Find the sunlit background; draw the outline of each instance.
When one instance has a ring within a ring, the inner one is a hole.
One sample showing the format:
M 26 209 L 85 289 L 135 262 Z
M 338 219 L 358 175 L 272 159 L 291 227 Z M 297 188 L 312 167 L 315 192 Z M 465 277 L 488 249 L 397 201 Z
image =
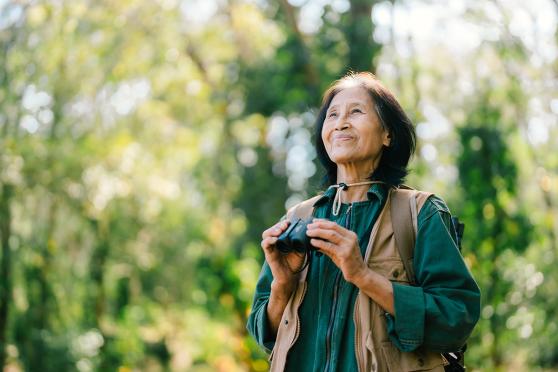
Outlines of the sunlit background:
M 0 351 L 0 370 L 11 371 L 265 371 L 268 358 L 248 335 L 244 327 L 263 257 L 259 246 L 261 232 L 282 216 L 286 208 L 320 190 L 321 171 L 313 147 L 313 123 L 323 90 L 350 69 L 374 71 L 396 95 L 416 125 L 419 142 L 408 185 L 438 193 L 466 224 L 463 254 L 483 291 L 482 317 L 468 344 L 466 362 L 470 371 L 558 371 L 558 143 L 558 1 L 395 0 L 387 1 L 343 0 L 66 0 L 0 0 Z

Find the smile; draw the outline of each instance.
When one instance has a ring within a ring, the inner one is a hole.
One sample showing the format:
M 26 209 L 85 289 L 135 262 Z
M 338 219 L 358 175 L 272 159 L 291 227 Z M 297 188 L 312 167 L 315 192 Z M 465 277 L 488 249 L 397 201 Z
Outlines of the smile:
M 333 141 L 348 141 L 353 139 L 353 137 L 352 136 L 344 135 L 333 136 Z

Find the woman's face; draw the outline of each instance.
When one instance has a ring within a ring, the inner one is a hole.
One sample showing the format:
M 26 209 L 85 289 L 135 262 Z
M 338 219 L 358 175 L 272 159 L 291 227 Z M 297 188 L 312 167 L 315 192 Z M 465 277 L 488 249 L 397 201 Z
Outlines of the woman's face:
M 378 117 L 369 93 L 363 88 L 359 86 L 346 88 L 337 93 L 332 100 L 326 114 L 322 129 L 322 139 L 326 150 L 331 160 L 337 164 L 366 162 L 371 161 L 376 166 L 381 154 L 383 146 L 389 146 L 390 141 L 388 131 L 383 128 Z

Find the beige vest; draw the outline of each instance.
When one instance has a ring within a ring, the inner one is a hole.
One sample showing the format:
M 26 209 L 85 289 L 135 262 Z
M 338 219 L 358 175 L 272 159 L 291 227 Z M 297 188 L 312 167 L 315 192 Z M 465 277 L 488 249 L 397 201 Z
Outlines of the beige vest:
M 413 352 L 402 352 L 393 345 L 388 337 L 385 312 L 382 308 L 363 293 L 359 291 L 354 310 L 355 336 L 355 351 L 359 372 L 372 371 L 376 372 L 423 371 L 444 371 L 443 366 L 448 363 L 441 354 L 419 349 Z M 373 228 L 365 254 L 364 258 L 370 268 L 391 281 L 409 285 L 409 280 L 396 246 L 391 220 L 390 210 L 392 193 L 401 191 L 394 189 L 390 189 L 387 200 Z M 300 275 L 299 282 L 284 311 L 278 331 L 275 346 L 270 356 L 271 364 L 270 371 L 284 371 L 288 352 L 298 338 L 300 327 L 300 320 L 298 314 L 298 309 L 303 301 L 307 286 L 306 282 L 307 268 Z M 310 215 L 313 203 L 318 199 L 315 197 L 299 204 L 288 211 L 287 218 L 291 219 L 296 216 L 302 218 Z M 418 212 L 430 194 L 418 192 L 416 199 Z

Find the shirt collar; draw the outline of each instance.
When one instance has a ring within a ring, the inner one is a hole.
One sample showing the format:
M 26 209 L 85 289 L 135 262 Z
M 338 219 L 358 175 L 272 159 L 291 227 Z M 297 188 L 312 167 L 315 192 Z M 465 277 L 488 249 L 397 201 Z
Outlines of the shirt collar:
M 374 183 L 370 185 L 370 186 L 367 192 L 367 196 L 369 201 L 377 198 L 382 205 L 385 200 L 387 195 L 388 187 L 385 183 Z M 336 188 L 332 187 L 328 187 L 328 188 L 317 201 L 312 205 L 315 207 L 325 203 L 328 201 L 332 201 L 334 197 L 336 192 Z

